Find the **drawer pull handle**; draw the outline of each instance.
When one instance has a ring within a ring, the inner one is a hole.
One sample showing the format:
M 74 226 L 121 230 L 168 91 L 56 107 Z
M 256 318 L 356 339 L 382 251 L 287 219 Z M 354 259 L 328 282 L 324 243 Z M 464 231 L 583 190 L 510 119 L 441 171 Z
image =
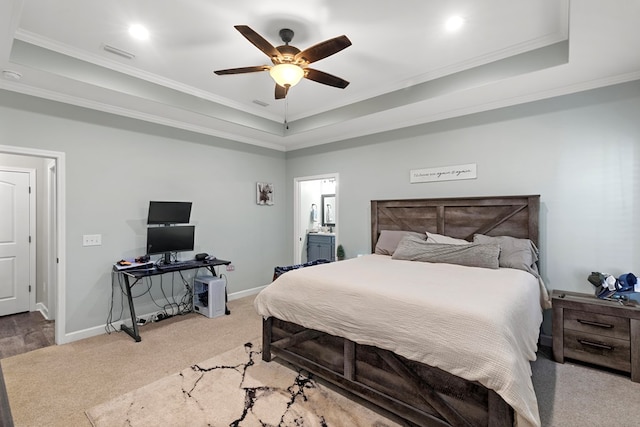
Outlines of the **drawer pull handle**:
M 581 344 L 594 347 L 607 350 L 612 350 L 615 348 L 613 347 L 605 344 L 587 341 L 588 340 L 580 340 L 579 338 L 578 342 L 582 343 Z
M 578 322 L 582 324 L 594 326 L 604 328 L 613 328 L 613 325 L 609 324 L 602 323 L 591 321 L 579 319 L 577 319 Z

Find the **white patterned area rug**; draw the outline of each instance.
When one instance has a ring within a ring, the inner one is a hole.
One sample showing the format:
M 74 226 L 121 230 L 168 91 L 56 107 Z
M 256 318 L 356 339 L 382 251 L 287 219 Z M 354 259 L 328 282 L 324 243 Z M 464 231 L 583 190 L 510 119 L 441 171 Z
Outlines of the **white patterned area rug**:
M 362 426 L 389 427 L 397 424 L 369 409 L 360 405 L 319 383 L 313 378 L 275 362 L 266 363 L 261 360 L 261 353 L 256 340 L 223 354 L 94 407 L 85 412 L 94 427 L 199 426 L 235 426 L 239 427 L 268 426 Z

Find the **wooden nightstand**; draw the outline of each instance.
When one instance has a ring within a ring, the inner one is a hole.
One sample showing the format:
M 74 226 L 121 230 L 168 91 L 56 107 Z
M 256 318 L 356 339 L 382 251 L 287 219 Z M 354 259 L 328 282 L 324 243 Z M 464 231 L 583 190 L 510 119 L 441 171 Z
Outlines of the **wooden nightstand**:
M 566 291 L 554 290 L 552 294 L 553 314 L 553 353 L 555 361 L 562 363 L 567 358 L 602 366 L 629 373 L 633 382 L 640 382 L 640 306 L 632 301 L 623 305 L 618 302 L 606 301 L 592 295 Z

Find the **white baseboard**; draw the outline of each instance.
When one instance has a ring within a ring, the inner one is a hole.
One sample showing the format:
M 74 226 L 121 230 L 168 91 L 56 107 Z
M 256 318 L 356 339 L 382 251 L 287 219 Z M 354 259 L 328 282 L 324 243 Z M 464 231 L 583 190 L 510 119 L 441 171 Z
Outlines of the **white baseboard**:
M 36 311 L 39 311 L 43 316 L 46 320 L 53 320 L 49 318 L 49 312 L 47 307 L 42 303 L 37 303 L 36 306 Z
M 258 287 L 247 290 L 236 292 L 228 295 L 228 300 L 233 300 L 238 299 L 252 295 L 258 294 L 261 290 L 267 287 L 268 285 Z
M 106 324 L 103 325 L 90 328 L 65 334 L 66 335 L 59 340 L 58 344 L 63 344 L 72 342 L 106 333 Z M 262 286 L 246 290 L 235 292 L 228 295 L 228 300 L 230 301 L 257 294 L 268 285 Z M 129 318 L 117 321 L 110 324 L 119 332 L 121 325 L 125 322 L 130 325 L 130 320 Z M 137 314 L 137 318 L 146 318 L 154 314 L 154 313 Z
M 105 329 L 106 325 L 93 327 L 78 331 L 67 333 L 62 337 L 58 340 L 57 344 L 64 344 L 69 343 L 83 339 L 88 338 L 106 333 Z M 123 321 L 113 322 L 114 327 L 119 328 Z

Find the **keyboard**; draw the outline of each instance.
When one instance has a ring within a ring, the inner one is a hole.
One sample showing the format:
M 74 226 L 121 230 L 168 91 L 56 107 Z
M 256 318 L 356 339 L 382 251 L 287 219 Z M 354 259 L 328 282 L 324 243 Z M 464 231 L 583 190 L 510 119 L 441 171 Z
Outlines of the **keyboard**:
M 186 261 L 179 261 L 173 262 L 170 264 L 159 264 L 155 267 L 159 270 L 171 270 L 178 269 L 185 266 L 193 265 L 195 264 L 195 260 L 190 260 Z

